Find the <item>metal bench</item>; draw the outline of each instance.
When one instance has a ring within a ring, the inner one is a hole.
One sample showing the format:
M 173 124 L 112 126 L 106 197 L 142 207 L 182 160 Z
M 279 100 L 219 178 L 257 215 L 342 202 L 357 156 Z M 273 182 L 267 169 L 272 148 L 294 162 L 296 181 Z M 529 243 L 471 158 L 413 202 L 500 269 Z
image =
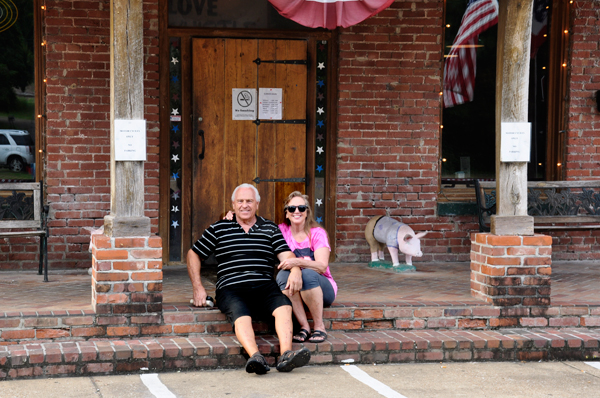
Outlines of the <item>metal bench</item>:
M 39 236 L 40 251 L 39 258 L 39 268 L 38 272 L 41 276 L 43 268 L 44 281 L 48 282 L 47 241 L 48 233 L 47 222 L 47 218 L 49 207 L 43 205 L 43 186 L 41 181 L 38 183 L 34 182 L 30 183 L 12 182 L 0 182 L 0 238 Z
M 592 181 L 528 181 L 528 215 L 534 216 L 534 230 L 571 229 L 595 229 L 600 228 L 600 180 Z M 496 212 L 496 181 L 475 181 L 476 198 L 479 215 L 479 226 L 481 232 L 490 232 L 489 217 Z

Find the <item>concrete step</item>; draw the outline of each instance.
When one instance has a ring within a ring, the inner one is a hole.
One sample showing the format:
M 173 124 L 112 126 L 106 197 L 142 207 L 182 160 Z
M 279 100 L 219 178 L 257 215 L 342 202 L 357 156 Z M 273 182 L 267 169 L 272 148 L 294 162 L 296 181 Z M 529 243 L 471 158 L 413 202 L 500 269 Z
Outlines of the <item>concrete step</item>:
M 600 360 L 600 330 L 579 328 L 569 329 L 521 329 L 513 328 L 494 330 L 432 330 L 410 331 L 384 330 L 369 332 L 330 332 L 327 341 L 318 344 L 304 343 L 312 352 L 311 365 L 354 363 L 441 362 L 460 361 L 571 360 Z M 0 346 L 0 380 L 23 378 L 119 374 L 135 372 L 151 372 L 227 368 L 243 369 L 246 359 L 243 350 L 233 335 L 205 335 L 200 337 L 156 337 L 137 339 L 106 339 L 82 341 L 32 342 Z M 278 339 L 271 334 L 257 337 L 260 350 L 271 365 L 279 355 Z M 294 344 L 294 349 L 300 348 L 302 344 Z

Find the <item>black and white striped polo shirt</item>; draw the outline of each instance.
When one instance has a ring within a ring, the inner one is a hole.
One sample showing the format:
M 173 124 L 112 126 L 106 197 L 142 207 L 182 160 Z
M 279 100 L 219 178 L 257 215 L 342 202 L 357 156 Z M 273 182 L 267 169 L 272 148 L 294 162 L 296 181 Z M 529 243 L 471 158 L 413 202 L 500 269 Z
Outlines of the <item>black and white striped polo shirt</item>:
M 204 260 L 214 253 L 218 263 L 217 280 L 216 288 L 220 289 L 226 286 L 240 286 L 240 284 L 273 280 L 274 274 L 274 268 L 279 262 L 277 254 L 290 250 L 278 227 L 272 222 L 256 215 L 257 220 L 247 233 L 243 229 L 235 220 L 221 220 L 213 224 L 205 230 L 202 236 L 193 245 L 192 250 Z

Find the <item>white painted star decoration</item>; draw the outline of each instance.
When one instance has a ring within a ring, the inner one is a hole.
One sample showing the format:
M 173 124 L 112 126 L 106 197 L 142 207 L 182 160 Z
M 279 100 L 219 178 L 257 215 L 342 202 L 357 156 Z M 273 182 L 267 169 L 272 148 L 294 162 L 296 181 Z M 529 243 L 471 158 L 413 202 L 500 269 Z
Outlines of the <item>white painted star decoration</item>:
M 325 112 L 323 108 L 318 108 L 317 113 L 319 113 L 319 115 L 320 115 Z
M 173 206 L 171 211 L 177 213 L 175 212 L 179 212 L 178 206 Z
M 320 64 L 319 62 L 317 68 L 321 70 L 325 68 L 324 62 L 321 62 Z
M 323 205 L 322 204 L 322 199 L 317 199 L 316 201 L 316 205 L 319 206 Z
M 172 159 L 171 160 L 175 162 L 176 162 L 180 159 L 179 158 L 177 154 L 173 154 L 172 157 Z
M 175 57 L 172 57 L 171 63 L 176 64 L 180 61 Z
M 173 108 L 171 112 L 172 115 L 178 115 L 179 113 L 178 108 Z
M 317 147 L 316 153 L 317 152 L 318 154 L 322 154 L 324 151 L 323 147 Z

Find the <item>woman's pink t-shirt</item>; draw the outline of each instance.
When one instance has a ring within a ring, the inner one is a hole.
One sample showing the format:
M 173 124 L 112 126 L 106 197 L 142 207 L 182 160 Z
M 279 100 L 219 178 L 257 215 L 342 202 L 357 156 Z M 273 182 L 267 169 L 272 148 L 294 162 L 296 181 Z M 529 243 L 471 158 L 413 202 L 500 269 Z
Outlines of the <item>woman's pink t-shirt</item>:
M 308 236 L 303 242 L 298 242 L 292 237 L 291 227 L 284 223 L 281 223 L 279 227 L 288 245 L 292 251 L 299 249 L 310 248 L 313 252 L 322 247 L 327 247 L 331 251 L 330 244 L 329 246 L 327 235 L 324 229 L 319 227 L 311 228 L 310 235 L 311 233 L 312 247 Z M 329 265 L 323 274 L 330 282 L 333 288 L 335 294 L 337 297 L 337 286 L 330 272 Z

